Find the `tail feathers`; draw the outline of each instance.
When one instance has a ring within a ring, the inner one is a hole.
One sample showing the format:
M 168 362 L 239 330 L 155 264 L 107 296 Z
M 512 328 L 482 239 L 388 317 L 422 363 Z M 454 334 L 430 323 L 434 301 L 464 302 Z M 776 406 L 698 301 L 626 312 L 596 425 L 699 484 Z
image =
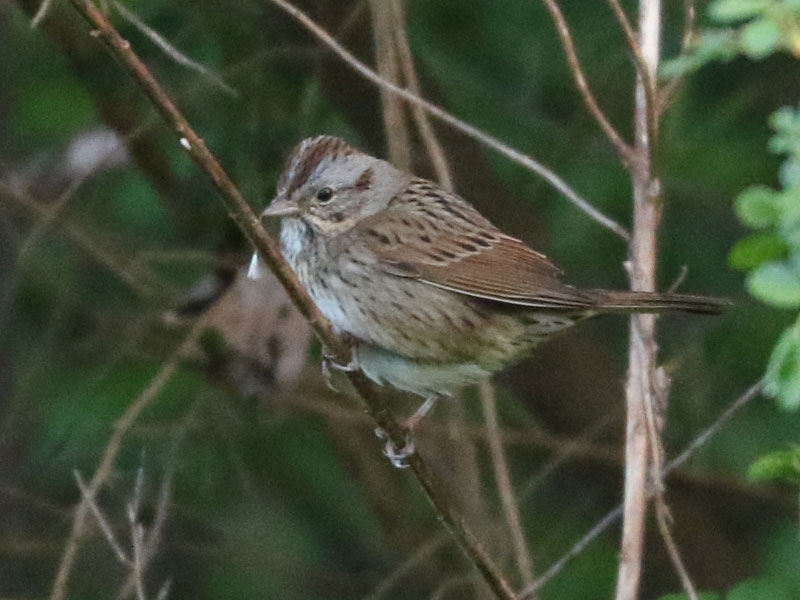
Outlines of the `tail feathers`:
M 602 312 L 630 312 L 653 313 L 668 311 L 678 311 L 702 314 L 719 314 L 732 303 L 725 299 L 707 296 L 650 292 L 593 290 L 592 294 L 596 300 L 596 304 L 592 309 Z

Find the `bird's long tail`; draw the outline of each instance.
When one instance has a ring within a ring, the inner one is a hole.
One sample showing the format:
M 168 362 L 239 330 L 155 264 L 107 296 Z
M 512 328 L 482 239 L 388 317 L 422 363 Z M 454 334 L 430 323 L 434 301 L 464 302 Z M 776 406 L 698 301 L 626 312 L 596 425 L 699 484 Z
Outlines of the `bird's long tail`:
M 590 293 L 597 303 L 591 308 L 599 312 L 629 312 L 652 313 L 671 311 L 678 311 L 703 314 L 718 314 L 731 304 L 728 300 L 714 297 L 695 295 L 667 293 L 649 292 L 623 291 L 592 290 Z

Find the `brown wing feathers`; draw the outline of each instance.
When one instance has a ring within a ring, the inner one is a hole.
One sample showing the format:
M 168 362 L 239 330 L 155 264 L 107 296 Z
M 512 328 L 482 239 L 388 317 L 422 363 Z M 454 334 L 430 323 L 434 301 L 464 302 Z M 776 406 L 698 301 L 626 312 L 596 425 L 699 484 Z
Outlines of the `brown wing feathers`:
M 362 228 L 370 248 L 380 259 L 385 269 L 395 275 L 415 278 L 428 284 L 463 294 L 515 305 L 559 309 L 587 309 L 608 312 L 639 310 L 644 311 L 681 310 L 697 312 L 719 312 L 725 304 L 718 299 L 687 295 L 597 290 L 580 290 L 562 282 L 559 278 L 562 271 L 545 256 L 531 249 L 521 241 L 502 233 L 461 198 L 446 192 L 428 181 L 415 179 L 378 214 L 361 222 L 357 227 Z

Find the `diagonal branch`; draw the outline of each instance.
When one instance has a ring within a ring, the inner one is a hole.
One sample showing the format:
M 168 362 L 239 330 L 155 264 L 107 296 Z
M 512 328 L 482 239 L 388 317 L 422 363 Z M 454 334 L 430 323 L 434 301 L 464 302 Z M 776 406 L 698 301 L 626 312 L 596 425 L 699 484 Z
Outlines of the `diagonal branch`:
M 665 467 L 662 474 L 665 477 L 683 465 L 693 456 L 742 409 L 760 394 L 763 389 L 764 380 L 759 380 L 737 398 L 704 430 L 689 443 L 680 454 L 671 460 Z M 609 512 L 579 540 L 559 559 L 536 580 L 533 585 L 520 591 L 520 600 L 529 598 L 563 570 L 566 565 L 577 556 L 595 539 L 604 532 L 623 515 L 623 504 L 619 504 Z M 652 489 L 649 494 L 653 493 Z
M 625 166 L 629 166 L 636 157 L 633 149 L 619 134 L 599 106 L 590 88 L 577 55 L 574 43 L 566 21 L 556 0 L 543 0 L 554 21 L 566 55 L 568 63 L 580 95 L 584 103 L 620 156 Z
M 125 436 L 144 409 L 154 401 L 175 373 L 188 348 L 194 344 L 203 326 L 203 320 L 199 319 L 194 325 L 179 346 L 141 393 L 114 424 L 113 433 L 107 444 L 100 462 L 90 482 L 82 492 L 82 499 L 75 512 L 72 522 L 72 527 L 66 543 L 49 598 L 51 600 L 64 600 L 67 596 L 67 587 L 92 507 L 88 501 L 95 497 L 110 475 Z
M 397 95 L 413 105 L 418 106 L 429 114 L 459 131 L 496 151 L 540 176 L 588 216 L 626 241 L 630 239 L 630 233 L 620 224 L 600 211 L 579 195 L 562 179 L 546 166 L 466 122 L 454 116 L 438 106 L 421 98 L 417 95 L 384 79 L 344 48 L 329 34 L 306 15 L 286 0 L 269 0 L 305 27 L 362 76 L 376 85 Z
M 350 352 L 346 343 L 339 337 L 302 287 L 281 254 L 278 245 L 264 230 L 258 218 L 249 207 L 241 193 L 165 91 L 131 47 L 129 42 L 123 39 L 91 0 L 71 0 L 74 7 L 95 29 L 91 34 L 102 42 L 113 56 L 141 86 L 165 121 L 169 124 L 194 163 L 210 177 L 231 217 L 284 287 L 293 303 L 313 327 L 316 334 L 339 362 L 346 365 L 349 361 Z M 499 599 L 512 600 L 515 595 L 495 564 L 469 530 L 419 453 L 408 458 L 408 463 L 439 517 L 453 535 L 462 550 Z M 392 416 L 385 402 L 362 372 L 351 372 L 348 377 L 378 425 L 387 432 L 390 440 L 399 447 L 405 443 L 405 433 Z

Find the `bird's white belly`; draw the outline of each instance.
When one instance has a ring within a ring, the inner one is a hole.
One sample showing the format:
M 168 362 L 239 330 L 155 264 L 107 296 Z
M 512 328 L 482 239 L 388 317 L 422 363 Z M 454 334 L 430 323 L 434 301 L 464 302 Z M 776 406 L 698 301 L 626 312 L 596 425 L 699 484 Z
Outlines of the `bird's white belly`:
M 475 363 L 433 363 L 411 360 L 400 355 L 368 344 L 360 344 L 357 348 L 357 361 L 359 366 L 368 377 L 380 385 L 389 384 L 399 389 L 425 397 L 438 393 L 454 393 L 463 387 L 475 384 L 487 378 L 491 373 Z

